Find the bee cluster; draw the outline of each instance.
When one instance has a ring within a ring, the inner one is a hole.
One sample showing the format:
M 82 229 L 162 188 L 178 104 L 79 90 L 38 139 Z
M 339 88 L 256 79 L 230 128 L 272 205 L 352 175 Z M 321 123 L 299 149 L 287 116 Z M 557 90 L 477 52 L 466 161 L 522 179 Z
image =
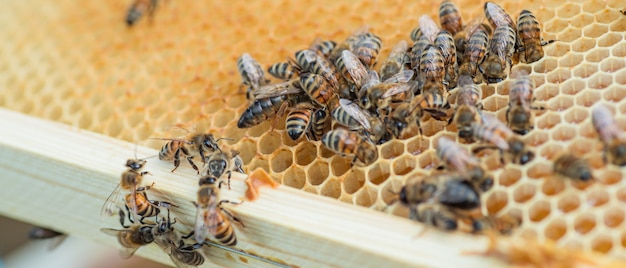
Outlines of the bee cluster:
M 437 141 L 437 156 L 446 164 L 428 176 L 408 177 L 397 199 L 410 208 L 410 218 L 447 230 L 457 229 L 457 219 L 467 222 L 474 232 L 487 228 L 495 228 L 506 234 L 522 220 L 504 217 L 496 218 L 481 212 L 480 194 L 490 189 L 494 182 L 486 168 L 475 155 L 486 149 L 499 151 L 501 164 L 510 163 L 523 165 L 534 159 L 535 152 L 519 138 L 534 128 L 533 110 L 545 110 L 543 106 L 534 104 L 533 91 L 535 87 L 526 69 L 513 67 L 515 62 L 530 63 L 540 60 L 544 54 L 542 47 L 555 41 L 542 41 L 538 19 L 528 10 L 521 10 L 516 23 L 503 8 L 492 2 L 484 3 L 484 14 L 488 22 L 478 19 L 464 25 L 458 9 L 452 2 L 443 1 L 438 9 L 441 28 L 427 15 L 419 17 L 419 25 L 409 35 L 413 43 L 412 47 L 404 40 L 397 43 L 377 71 L 375 71 L 383 41 L 365 27 L 358 30 L 341 43 L 316 39 L 309 48 L 295 52 L 295 58 L 271 65 L 266 72 L 283 82 L 271 83 L 260 64 L 247 53 L 238 58 L 237 64 L 250 104 L 238 121 L 238 128 L 247 128 L 272 119 L 272 126 L 288 110 L 284 129 L 294 142 L 305 136 L 308 140 L 319 141 L 330 150 L 344 156 L 350 156 L 354 165 L 367 166 L 378 160 L 377 146 L 393 139 L 405 139 L 422 133 L 421 123 L 430 118 L 457 126 L 459 143 L 482 142 L 470 153 L 451 139 L 441 138 Z M 506 124 L 487 112 L 483 112 L 481 83 L 499 83 L 504 81 L 509 86 L 509 103 L 506 113 Z M 583 181 L 592 180 L 591 169 L 587 162 L 577 157 L 565 154 L 554 161 L 554 172 Z
M 293 141 L 316 141 L 337 154 L 351 157 L 353 165 L 368 166 L 378 161 L 378 146 L 394 139 L 406 139 L 422 134 L 421 125 L 430 118 L 454 126 L 458 133 L 457 141 L 443 136 L 436 141 L 436 153 L 442 165 L 427 175 L 411 175 L 404 178 L 404 185 L 397 194 L 397 201 L 408 207 L 411 219 L 445 230 L 463 229 L 473 233 L 493 229 L 505 235 L 521 224 L 521 219 L 510 215 L 490 215 L 482 209 L 481 196 L 494 186 L 494 178 L 480 159 L 482 150 L 498 151 L 500 164 L 524 165 L 535 158 L 534 149 L 520 138 L 533 130 L 534 111 L 546 108 L 534 103 L 533 91 L 535 86 L 526 69 L 513 66 L 515 62 L 532 63 L 543 58 L 543 46 L 555 41 L 543 42 L 537 18 L 528 10 L 521 10 L 516 23 L 498 4 L 487 2 L 483 8 L 488 24 L 476 19 L 465 25 L 453 2 L 445 1 L 440 4 L 439 17 L 441 28 L 428 16 L 420 17 L 418 26 L 409 35 L 412 45 L 403 40 L 396 44 L 376 71 L 383 40 L 365 27 L 356 31 L 341 43 L 317 39 L 306 49 L 297 51 L 293 58 L 269 66 L 266 71 L 281 82 L 274 82 L 266 77 L 264 68 L 246 52 L 238 59 L 237 66 L 250 103 L 238 120 L 238 128 L 247 128 L 272 120 L 272 128 L 285 113 L 285 131 Z M 175 220 L 170 219 L 170 208 L 177 206 L 169 201 L 150 200 L 146 193 L 154 187 L 141 184 L 145 159 L 130 159 L 120 183 L 103 206 L 103 215 L 119 215 L 123 229 L 101 229 L 106 233 L 117 237 L 123 248 L 123 257 L 129 257 L 141 246 L 154 242 L 168 254 L 177 266 L 197 266 L 205 261 L 198 249 L 205 245 L 236 246 L 237 240 L 231 222 L 243 224 L 233 214 L 223 207 L 224 203 L 239 204 L 219 197 L 220 191 L 228 185 L 231 172 L 243 172 L 243 161 L 235 150 L 223 150 L 212 134 L 193 134 L 184 139 L 169 139 L 159 152 L 159 159 L 173 162 L 175 172 L 183 157 L 200 176 L 194 232 L 184 235 L 174 229 Z M 606 107 L 597 104 L 592 111 L 592 123 L 604 145 L 604 160 L 618 166 L 626 165 L 626 139 Z M 507 84 L 509 97 L 505 123 L 483 109 L 481 83 L 501 83 Z M 552 159 L 554 172 L 582 183 L 587 183 L 594 179 L 587 160 L 562 152 Z M 136 1 L 144 5 L 142 10 L 152 14 L 156 1 Z M 469 152 L 463 144 L 477 143 Z M 193 159 L 201 159 L 204 167 L 200 169 Z
M 238 243 L 231 221 L 244 225 L 232 214 L 222 204 L 240 204 L 240 203 L 220 198 L 221 188 L 230 188 L 230 178 L 233 171 L 243 173 L 241 159 L 235 150 L 224 151 L 218 144 L 221 139 L 217 139 L 211 134 L 192 133 L 185 139 L 169 139 L 158 154 L 160 160 L 174 162 L 173 172 L 179 167 L 181 158 L 186 158 L 188 163 L 199 173 L 197 200 L 193 202 L 197 209 L 195 227 L 190 233 L 183 235 L 179 230 L 173 229 L 176 219 L 172 220 L 170 216 L 170 208 L 178 206 L 168 201 L 150 200 L 147 193 L 150 190 L 156 190 L 153 185 L 143 186 L 142 181 L 144 176 L 151 173 L 142 171 L 147 162 L 145 159 L 129 159 L 126 164 L 127 170 L 122 173 L 120 182 L 103 205 L 100 215 L 105 216 L 119 215 L 120 224 L 124 229 L 102 228 L 102 232 L 116 237 L 123 248 L 120 252 L 123 258 L 129 258 L 142 246 L 155 243 L 166 252 L 177 267 L 201 266 L 205 259 L 198 249 L 205 245 L 223 247 L 232 247 Z M 192 159 L 197 156 L 201 157 L 204 168 L 200 171 Z M 240 251 L 233 251 L 236 253 L 256 257 Z M 153 223 L 147 220 L 154 217 Z M 131 225 L 126 225 L 127 218 Z M 167 211 L 163 217 L 163 210 Z

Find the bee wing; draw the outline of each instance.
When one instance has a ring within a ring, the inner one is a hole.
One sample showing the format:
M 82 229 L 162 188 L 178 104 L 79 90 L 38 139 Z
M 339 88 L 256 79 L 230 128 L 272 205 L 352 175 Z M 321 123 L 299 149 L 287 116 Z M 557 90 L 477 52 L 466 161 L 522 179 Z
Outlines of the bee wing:
M 432 43 L 439 31 L 439 27 L 437 25 L 430 16 L 426 15 L 422 15 L 419 19 L 419 26 L 421 31 L 423 35 L 428 37 L 428 38 Z
M 206 240 L 206 238 L 208 234 L 208 229 L 206 225 L 206 217 L 208 214 L 207 208 L 199 207 L 197 209 L 195 226 L 194 231 L 194 237 L 196 241 L 196 242 L 201 243 Z
M 223 224 L 224 220 L 223 216 L 216 205 L 213 205 L 208 207 L 205 219 L 205 224 L 206 228 L 205 228 L 208 232 L 209 233 L 214 236 L 217 234 L 217 230 L 219 226 Z
M 361 96 L 371 87 L 375 85 L 380 84 L 380 78 L 378 74 L 375 70 L 370 70 L 369 69 L 368 74 L 366 79 L 359 90 L 358 95 Z
M 502 138 L 507 138 L 513 136 L 514 134 L 504 123 L 499 120 L 493 115 L 485 113 L 483 113 L 481 117 L 481 121 L 482 120 L 484 125 L 488 127 L 495 128 L 502 132 L 503 134 Z
M 55 249 L 66 240 L 68 236 L 66 235 L 59 235 L 61 236 L 54 237 L 48 246 L 48 251 L 51 251 Z
M 371 130 L 371 126 L 369 122 L 369 116 L 355 103 L 350 100 L 346 99 L 340 99 L 340 105 L 346 112 L 347 113 L 360 123 L 365 129 L 369 131 Z
M 356 86 L 360 88 L 367 78 L 368 74 L 367 70 L 361 62 L 356 55 L 355 55 L 349 50 L 343 50 L 342 53 L 342 58 L 346 69 L 354 81 Z
M 387 98 L 392 96 L 398 94 L 405 92 L 411 89 L 411 85 L 404 83 L 397 83 L 397 84 L 389 88 L 381 97 L 382 99 Z
M 313 51 L 309 49 L 305 49 L 307 50 L 303 50 L 304 56 L 306 60 L 310 63 L 314 62 L 318 60 L 318 54 Z
M 407 52 L 408 48 L 408 44 L 405 40 L 401 40 L 393 47 L 390 53 L 390 55 L 393 55 Z
M 256 89 L 260 84 L 264 82 L 264 72 L 259 63 L 248 54 L 246 52 L 241 56 L 243 67 L 249 77 L 251 85 Z
M 294 94 L 303 93 L 302 89 L 294 85 L 294 81 L 288 81 L 279 83 L 263 86 L 257 89 L 254 93 L 256 99 L 260 99 L 264 98 L 280 96 L 281 95 Z
M 406 83 L 410 81 L 414 74 L 414 71 L 412 70 L 403 70 L 396 74 L 395 74 L 384 81 L 384 83 Z
M 120 209 L 118 203 L 120 199 L 121 187 L 119 183 L 115 188 L 109 196 L 105 201 L 105 202 L 101 208 L 101 213 L 100 211 L 101 218 L 108 217 L 114 215 L 118 209 Z
M 172 261 L 177 268 L 187 268 L 198 267 L 196 266 L 190 265 L 183 263 L 180 259 L 179 254 L 181 254 L 178 250 L 177 248 L 173 248 L 170 253 L 168 253 L 169 256 Z M 173 247 L 174 247 L 174 245 L 170 246 Z

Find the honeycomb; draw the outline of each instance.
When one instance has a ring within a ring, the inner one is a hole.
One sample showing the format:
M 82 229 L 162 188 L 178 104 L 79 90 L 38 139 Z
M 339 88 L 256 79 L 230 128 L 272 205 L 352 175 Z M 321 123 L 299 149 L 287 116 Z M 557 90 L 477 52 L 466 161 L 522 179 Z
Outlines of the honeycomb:
M 438 4 L 427 1 L 262 1 L 163 1 L 152 20 L 143 20 L 130 30 L 124 23 L 124 16 L 130 1 L 54 1 L 4 1 L 0 24 L 7 25 L 0 33 L 0 106 L 27 114 L 56 121 L 158 149 L 163 143 L 150 137 L 173 137 L 182 135 L 174 126 L 213 132 L 216 136 L 232 138 L 228 143 L 240 151 L 247 171 L 263 168 L 280 184 L 380 211 L 391 203 L 407 175 L 426 174 L 439 164 L 433 145 L 440 136 L 456 137 L 454 125 L 444 128 L 441 122 L 431 120 L 422 124 L 425 136 L 391 141 L 379 147 L 379 161 L 368 167 L 351 167 L 350 160 L 336 155 L 316 142 L 290 140 L 281 122 L 271 131 L 269 121 L 248 129 L 238 129 L 235 122 L 248 105 L 236 66 L 236 59 L 246 51 L 266 67 L 305 47 L 316 38 L 342 40 L 354 30 L 366 24 L 384 40 L 381 55 L 385 56 L 397 41 L 409 39 L 409 32 L 417 25 L 418 17 L 425 14 L 437 19 Z M 559 40 L 545 47 L 545 57 L 536 63 L 517 66 L 529 70 L 536 85 L 535 97 L 548 108 L 535 117 L 535 129 L 522 138 L 536 150 L 537 158 L 525 165 L 500 165 L 496 153 L 482 158 L 496 178 L 495 186 L 483 196 L 484 209 L 490 214 L 510 214 L 523 218 L 523 223 L 512 236 L 556 241 L 559 246 L 626 257 L 626 187 L 622 182 L 626 170 L 602 162 L 601 144 L 591 124 L 591 106 L 602 102 L 612 110 L 621 129 L 626 129 L 626 17 L 619 11 L 625 7 L 621 0 L 596 1 L 495 1 L 515 18 L 522 8 L 532 10 L 542 23 L 543 38 Z M 598 183 L 580 185 L 551 175 L 551 165 L 545 161 L 564 149 L 590 161 Z M 482 85 L 484 108 L 504 120 L 508 97 L 507 83 Z M 455 1 L 465 21 L 483 15 L 482 3 L 469 0 Z M 407 209 L 394 203 L 386 212 L 406 217 Z

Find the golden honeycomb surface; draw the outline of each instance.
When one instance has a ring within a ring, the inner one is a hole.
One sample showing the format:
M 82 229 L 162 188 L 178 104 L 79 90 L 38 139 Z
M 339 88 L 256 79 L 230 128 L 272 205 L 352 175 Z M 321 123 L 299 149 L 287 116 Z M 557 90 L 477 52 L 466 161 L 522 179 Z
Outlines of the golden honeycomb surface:
M 456 137 L 455 128 L 432 120 L 423 124 L 425 136 L 392 141 L 378 147 L 380 159 L 370 167 L 351 167 L 350 161 L 323 148 L 319 142 L 291 141 L 280 122 L 272 132 L 268 121 L 249 129 L 237 129 L 236 121 L 248 105 L 236 66 L 236 59 L 246 52 L 266 67 L 309 45 L 316 37 L 341 41 L 357 28 L 366 25 L 383 39 L 383 58 L 398 40 L 409 40 L 409 32 L 417 25 L 419 16 L 427 13 L 437 21 L 438 3 L 427 1 L 163 1 L 152 20 L 144 19 L 132 28 L 125 27 L 124 16 L 131 1 L 3 1 L 0 13 L 0 40 L 0 106 L 27 114 L 53 120 L 158 149 L 164 143 L 149 137 L 173 137 L 184 135 L 176 126 L 214 133 L 218 137 L 233 138 L 227 143 L 240 150 L 248 171 L 262 166 L 276 181 L 289 186 L 380 211 L 390 203 L 408 175 L 427 174 L 439 164 L 432 144 L 441 136 Z M 523 224 L 512 235 L 554 240 L 561 246 L 626 257 L 626 202 L 625 169 L 602 163 L 602 146 L 591 124 L 591 106 L 600 102 L 611 108 L 621 129 L 626 129 L 626 17 L 618 11 L 626 6 L 622 0 L 590 1 L 527 0 L 523 1 L 495 1 L 516 18 L 522 8 L 532 10 L 542 23 L 544 40 L 559 40 L 545 47 L 545 57 L 536 63 L 517 66 L 529 70 L 536 85 L 535 97 L 548 108 L 535 116 L 535 129 L 522 138 L 536 150 L 537 158 L 524 166 L 509 164 L 501 166 L 495 153 L 482 158 L 496 179 L 495 186 L 482 197 L 486 212 L 497 215 L 510 214 L 523 218 Z M 581 186 L 551 174 L 551 166 L 547 160 L 563 149 L 590 160 L 598 182 Z M 482 86 L 485 108 L 504 120 L 508 97 L 507 82 Z M 465 21 L 483 16 L 482 1 L 455 1 Z M 407 209 L 394 203 L 386 212 L 406 217 Z

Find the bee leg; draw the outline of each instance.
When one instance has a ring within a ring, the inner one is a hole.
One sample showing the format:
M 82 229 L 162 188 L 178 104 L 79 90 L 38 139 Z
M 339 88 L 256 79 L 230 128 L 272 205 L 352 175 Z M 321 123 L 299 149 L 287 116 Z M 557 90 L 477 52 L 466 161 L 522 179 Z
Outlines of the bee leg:
M 120 223 L 123 228 L 128 228 L 131 226 L 127 226 L 123 223 L 125 223 L 125 213 L 120 208 L 119 212 L 120 220 L 119 218 Z
M 197 174 L 201 174 L 200 173 L 198 168 L 192 160 L 193 158 L 193 156 L 188 156 L 187 159 L 188 163 L 192 166 L 193 169 L 197 171 Z
M 245 226 L 238 218 L 233 215 L 227 210 L 220 207 L 220 210 L 226 214 L 230 219 L 239 224 L 244 228 L 245 228 Z M 223 200 L 219 202 L 221 203 L 222 201 L 226 201 L 224 200 Z M 229 200 L 228 202 L 230 202 Z
M 173 172 L 179 167 L 180 163 L 180 154 L 182 150 L 180 148 L 178 149 L 177 149 L 175 153 L 173 158 L 174 160 L 174 169 L 171 170 L 171 172 Z
M 161 207 L 168 208 L 168 214 L 169 212 L 169 207 L 180 207 L 176 205 L 169 202 L 163 201 L 150 201 L 151 204 L 157 207 Z
M 192 237 L 195 233 L 195 230 L 191 230 L 189 234 L 181 236 L 183 239 L 188 239 Z
M 544 46 L 555 42 L 558 40 L 553 40 L 545 41 L 541 40 L 541 46 Z
M 289 102 L 283 102 L 279 108 L 276 114 L 273 118 L 270 127 L 270 132 L 273 132 L 274 129 L 278 118 L 283 117 L 284 113 L 285 115 L 286 110 L 289 106 Z
M 127 206 L 129 205 L 125 205 L 125 208 L 128 213 L 128 218 L 129 222 L 134 223 L 134 221 L 131 217 L 131 212 L 129 207 Z
M 500 158 L 499 156 L 500 160 L 500 162 L 503 167 L 505 164 L 504 156 L 504 152 L 501 148 L 499 151 Z

